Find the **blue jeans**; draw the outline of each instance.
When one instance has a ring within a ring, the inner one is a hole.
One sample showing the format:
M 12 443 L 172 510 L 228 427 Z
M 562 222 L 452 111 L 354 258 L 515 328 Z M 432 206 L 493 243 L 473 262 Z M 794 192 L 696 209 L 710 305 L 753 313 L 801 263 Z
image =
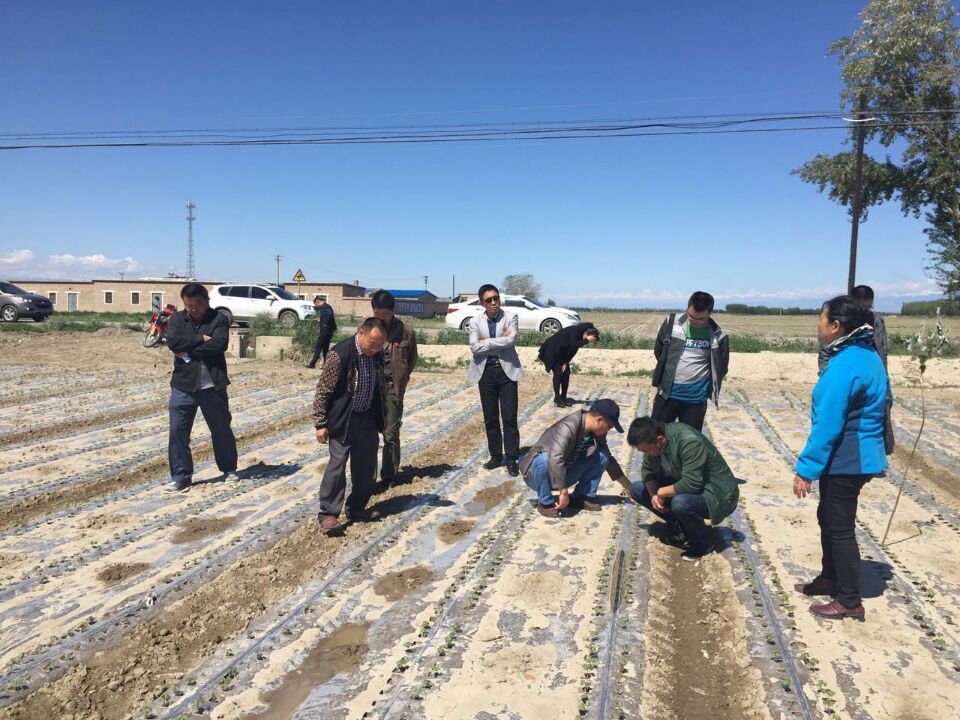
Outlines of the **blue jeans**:
M 663 513 L 653 508 L 651 497 L 643 482 L 636 482 L 631 485 L 633 499 L 675 528 L 679 525 L 688 540 L 691 554 L 704 554 L 712 545 L 711 533 L 703 521 L 709 518 L 709 510 L 703 495 L 678 494 L 669 500 L 669 512 Z M 674 480 L 668 478 L 667 484 L 674 484 Z
M 608 456 L 602 452 L 598 452 L 591 456 L 585 456 L 566 469 L 566 487 L 576 486 L 573 495 L 578 498 L 595 498 L 603 474 L 609 462 Z M 538 494 L 539 504 L 553 507 L 555 503 L 553 492 L 548 470 L 547 453 L 541 452 L 532 463 L 527 474 L 524 478 L 527 485 Z

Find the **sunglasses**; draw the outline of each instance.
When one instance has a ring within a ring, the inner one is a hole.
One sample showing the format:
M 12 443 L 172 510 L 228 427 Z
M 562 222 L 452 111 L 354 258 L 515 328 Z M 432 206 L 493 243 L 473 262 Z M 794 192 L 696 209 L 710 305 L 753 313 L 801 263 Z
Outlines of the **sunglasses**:
M 484 305 L 485 304 L 490 304 L 499 303 L 500 301 L 500 297 L 498 296 L 492 296 L 483 300 Z

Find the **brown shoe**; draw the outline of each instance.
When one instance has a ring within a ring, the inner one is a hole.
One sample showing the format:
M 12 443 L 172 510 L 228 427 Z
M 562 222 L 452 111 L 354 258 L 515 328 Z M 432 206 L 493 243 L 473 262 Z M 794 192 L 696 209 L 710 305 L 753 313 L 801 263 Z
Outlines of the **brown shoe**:
M 800 593 L 809 596 L 814 596 L 821 595 L 833 597 L 837 594 L 836 583 L 819 576 L 809 583 L 796 583 L 793 588 Z
M 603 508 L 601 504 L 584 496 L 571 495 L 569 506 L 574 509 L 581 509 L 589 511 L 599 511 Z
M 582 503 L 582 509 L 588 511 L 599 511 L 603 508 L 601 504 L 588 498 L 585 498 Z
M 865 621 L 865 610 L 862 604 L 854 608 L 848 608 L 840 603 L 837 599 L 825 604 L 814 604 L 809 607 L 810 611 L 817 616 L 832 619 L 841 619 L 849 617 L 862 621 Z
M 539 514 L 545 517 L 550 518 L 559 518 L 559 512 L 555 506 L 549 506 L 543 505 L 538 503 L 537 507 Z
M 331 537 L 343 535 L 343 527 L 340 523 L 338 518 L 334 516 L 320 514 L 318 517 L 319 523 L 322 530 L 326 535 Z

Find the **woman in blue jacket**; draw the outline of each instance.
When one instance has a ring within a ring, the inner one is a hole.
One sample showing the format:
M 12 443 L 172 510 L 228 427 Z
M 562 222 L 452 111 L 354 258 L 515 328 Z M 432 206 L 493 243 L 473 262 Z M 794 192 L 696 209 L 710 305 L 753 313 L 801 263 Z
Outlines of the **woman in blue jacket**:
M 820 498 L 817 513 L 821 533 L 822 571 L 810 583 L 799 583 L 794 587 L 802 594 L 832 596 L 832 602 L 810 605 L 810 611 L 819 616 L 829 618 L 853 617 L 862 620 L 865 615 L 859 585 L 860 554 L 855 535 L 855 526 L 858 496 L 864 484 L 887 467 L 883 436 L 887 375 L 882 361 L 872 345 L 871 313 L 850 296 L 839 296 L 825 303 L 819 318 L 818 338 L 830 358 L 813 391 L 810 436 L 796 464 L 793 491 L 798 498 L 805 498 L 814 480 L 820 482 Z

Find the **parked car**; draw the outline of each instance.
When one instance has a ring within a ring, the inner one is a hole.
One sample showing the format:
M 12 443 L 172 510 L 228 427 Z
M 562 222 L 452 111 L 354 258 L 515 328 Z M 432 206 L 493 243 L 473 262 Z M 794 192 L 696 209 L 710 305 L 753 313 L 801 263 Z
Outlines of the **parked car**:
M 0 281 L 0 320 L 7 322 L 15 322 L 21 317 L 29 317 L 38 323 L 46 320 L 53 312 L 52 302 L 47 297 L 26 291 L 12 283 Z
M 532 330 L 551 334 L 563 328 L 579 323 L 581 318 L 575 311 L 555 306 L 548 306 L 535 299 L 525 296 L 502 294 L 502 307 L 518 316 L 520 330 Z M 467 302 L 449 304 L 445 322 L 447 326 L 454 329 L 467 330 L 470 319 L 485 311 L 477 297 Z
M 256 316 L 265 313 L 276 319 L 284 326 L 293 327 L 300 321 L 314 314 L 314 307 L 312 303 L 302 300 L 282 287 L 264 284 L 224 284 L 213 287 L 210 293 L 210 306 L 227 316 L 231 323 L 238 322 L 248 322 Z

